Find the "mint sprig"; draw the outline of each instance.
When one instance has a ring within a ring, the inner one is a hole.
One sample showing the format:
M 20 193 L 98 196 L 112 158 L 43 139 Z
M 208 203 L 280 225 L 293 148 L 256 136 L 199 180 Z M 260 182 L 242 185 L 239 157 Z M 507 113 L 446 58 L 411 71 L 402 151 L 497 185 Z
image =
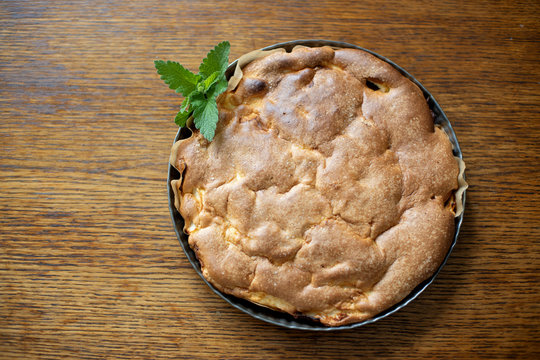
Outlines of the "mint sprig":
M 225 73 L 228 66 L 228 60 L 230 49 L 230 44 L 227 40 L 216 45 L 207 55 L 199 67 L 199 74 L 192 73 L 177 62 L 157 60 L 154 63 L 158 73 L 163 81 L 172 89 L 184 96 L 184 100 L 180 106 L 180 110 L 175 118 L 175 123 L 181 127 L 185 127 L 188 119 L 192 116 L 195 126 L 208 141 L 212 141 L 218 121 L 218 111 L 216 101 L 217 96 L 224 92 L 228 85 Z

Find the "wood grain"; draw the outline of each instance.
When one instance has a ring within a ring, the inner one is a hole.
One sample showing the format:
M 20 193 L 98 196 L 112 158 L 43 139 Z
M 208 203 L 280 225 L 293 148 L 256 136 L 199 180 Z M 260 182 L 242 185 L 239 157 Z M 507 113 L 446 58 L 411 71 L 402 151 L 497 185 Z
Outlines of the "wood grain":
M 1 1 L 0 11 L 0 359 L 105 358 L 260 359 L 419 358 L 540 358 L 539 262 L 540 218 L 539 144 L 540 134 L 540 4 L 536 1 L 397 1 L 393 2 L 299 1 L 246 2 L 226 1 Z M 465 219 L 457 247 L 439 277 L 416 301 L 390 317 L 360 329 L 335 333 L 300 332 L 274 327 L 241 313 L 214 295 L 195 274 L 177 243 L 168 212 L 165 181 L 168 155 L 176 130 L 172 118 L 181 100 L 160 82 L 153 68 L 153 59 L 177 59 L 194 71 L 209 48 L 224 38 L 232 42 L 231 60 L 246 52 L 272 43 L 303 38 L 321 38 L 350 42 L 376 51 L 406 68 L 434 94 L 454 126 L 468 166 L 469 189 Z

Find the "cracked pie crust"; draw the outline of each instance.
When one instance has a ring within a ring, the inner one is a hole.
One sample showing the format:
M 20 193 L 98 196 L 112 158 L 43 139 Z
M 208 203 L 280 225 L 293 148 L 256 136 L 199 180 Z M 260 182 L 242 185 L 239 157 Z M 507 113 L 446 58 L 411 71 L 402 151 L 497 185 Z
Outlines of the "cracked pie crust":
M 443 261 L 453 239 L 455 209 L 454 192 L 458 187 L 459 168 L 452 152 L 452 146 L 445 132 L 434 125 L 432 114 L 420 89 L 387 63 L 361 50 L 321 48 L 296 48 L 291 52 L 275 52 L 255 60 L 244 67 L 242 80 L 218 98 L 219 120 L 214 140 L 209 142 L 195 129 L 191 137 L 176 142 L 172 149 L 171 163 L 181 174 L 181 179 L 172 181 L 176 207 L 185 221 L 184 232 L 189 235 L 189 243 L 199 259 L 204 277 L 221 291 L 279 311 L 311 317 L 328 326 L 337 326 L 366 320 L 397 303 L 434 272 Z

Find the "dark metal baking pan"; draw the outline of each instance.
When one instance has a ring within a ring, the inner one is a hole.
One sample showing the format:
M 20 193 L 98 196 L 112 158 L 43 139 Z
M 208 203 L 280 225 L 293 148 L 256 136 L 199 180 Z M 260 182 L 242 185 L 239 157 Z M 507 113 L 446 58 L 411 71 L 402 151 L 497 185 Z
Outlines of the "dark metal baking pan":
M 418 285 L 411 293 L 398 303 L 369 319 L 361 322 L 340 326 L 332 327 L 326 326 L 317 321 L 307 317 L 297 317 L 260 306 L 248 301 L 221 292 L 206 280 L 202 274 L 200 264 L 188 243 L 188 235 L 183 232 L 184 221 L 174 206 L 174 194 L 170 184 L 172 180 L 177 179 L 181 176 L 176 169 L 169 164 L 167 183 L 169 207 L 175 230 L 180 244 L 188 259 L 197 273 L 208 286 L 219 296 L 236 308 L 260 320 L 276 325 L 294 329 L 321 331 L 330 331 L 350 329 L 369 324 L 386 317 L 403 308 L 422 293 L 434 280 L 445 264 L 455 246 L 463 219 L 463 211 L 455 220 L 455 232 L 452 243 L 444 260 L 432 276 Z M 328 46 L 339 48 L 352 48 L 365 51 L 390 64 L 419 87 L 422 91 L 434 116 L 434 122 L 443 128 L 448 135 L 453 147 L 454 156 L 462 158 L 461 150 L 455 134 L 447 117 L 432 95 L 411 75 L 398 65 L 382 56 L 364 48 L 343 42 L 324 40 L 296 40 L 293 41 L 275 44 L 264 48 L 261 50 L 270 50 L 278 48 L 283 48 L 290 52 L 295 46 L 300 45 L 311 47 Z M 174 141 L 190 136 L 191 132 L 186 129 L 179 129 Z M 233 74 L 237 61 L 233 61 L 229 66 L 226 73 L 228 78 Z M 465 192 L 463 198 L 463 206 L 465 206 Z

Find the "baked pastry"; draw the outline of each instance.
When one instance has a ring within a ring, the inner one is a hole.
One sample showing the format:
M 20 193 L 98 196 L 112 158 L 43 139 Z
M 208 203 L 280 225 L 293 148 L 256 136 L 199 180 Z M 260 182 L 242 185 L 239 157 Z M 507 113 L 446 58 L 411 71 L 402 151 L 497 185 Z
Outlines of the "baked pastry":
M 396 304 L 436 270 L 446 255 L 454 234 L 454 192 L 458 187 L 458 168 L 448 136 L 434 124 L 432 115 L 420 89 L 389 64 L 362 50 L 320 48 L 295 48 L 292 52 L 277 52 L 255 60 L 243 68 L 243 76 L 236 88 L 227 91 L 218 98 L 219 120 L 213 141 L 209 142 L 195 129 L 191 137 L 176 142 L 171 152 L 171 163 L 183 176 L 171 183 L 175 192 L 175 205 L 185 221 L 184 231 L 189 235 L 189 243 L 199 259 L 203 275 L 219 290 L 273 309 L 314 318 L 331 327 L 365 320 Z

